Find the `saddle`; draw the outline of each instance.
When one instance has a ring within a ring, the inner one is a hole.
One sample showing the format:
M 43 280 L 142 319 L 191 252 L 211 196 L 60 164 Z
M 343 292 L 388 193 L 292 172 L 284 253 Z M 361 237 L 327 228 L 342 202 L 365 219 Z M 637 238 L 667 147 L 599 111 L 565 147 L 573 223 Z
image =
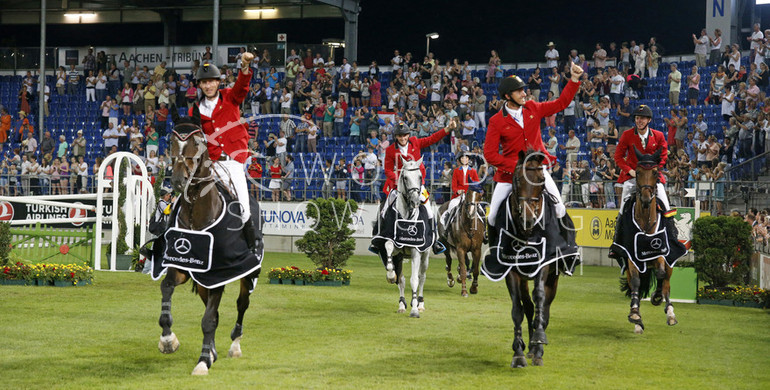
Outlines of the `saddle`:
M 179 203 L 175 204 L 169 219 L 169 229 L 154 240 L 152 254 L 152 270 L 151 275 L 154 280 L 160 279 L 169 267 L 187 271 L 195 282 L 207 288 L 214 288 L 249 275 L 260 269 L 264 251 L 261 210 L 257 201 L 250 197 L 251 218 L 258 250 L 252 251 L 241 233 L 243 225 L 240 214 L 231 211 L 239 209 L 232 204 L 238 200 L 226 189 L 217 183 L 218 191 L 223 200 L 223 211 L 206 229 L 195 231 L 180 228 L 178 223 Z
M 502 280 L 512 269 L 526 277 L 533 277 L 545 266 L 558 261 L 558 272 L 571 275 L 575 268 L 582 260 L 575 241 L 575 229 L 569 214 L 558 220 L 555 211 L 555 202 L 547 196 L 544 198 L 542 211 L 528 237 L 517 224 L 510 213 L 510 201 L 516 201 L 513 194 L 506 199 L 504 207 L 500 207 L 498 214 L 494 217 L 498 237 L 490 237 L 490 249 L 492 256 L 485 257 L 482 267 L 482 272 L 492 281 Z

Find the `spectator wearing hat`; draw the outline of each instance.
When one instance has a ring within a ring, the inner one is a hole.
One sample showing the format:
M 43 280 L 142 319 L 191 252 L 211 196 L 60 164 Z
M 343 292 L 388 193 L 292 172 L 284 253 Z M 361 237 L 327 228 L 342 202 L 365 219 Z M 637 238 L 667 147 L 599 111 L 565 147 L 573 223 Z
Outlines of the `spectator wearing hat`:
M 547 44 L 548 49 L 545 54 L 546 66 L 547 68 L 551 68 L 558 67 L 558 63 L 560 59 L 559 52 L 555 49 L 555 45 L 552 41 Z
M 72 152 L 72 157 L 77 157 L 85 155 L 86 145 L 86 140 L 83 135 L 83 130 L 78 130 L 76 138 L 73 141 L 71 146 Z

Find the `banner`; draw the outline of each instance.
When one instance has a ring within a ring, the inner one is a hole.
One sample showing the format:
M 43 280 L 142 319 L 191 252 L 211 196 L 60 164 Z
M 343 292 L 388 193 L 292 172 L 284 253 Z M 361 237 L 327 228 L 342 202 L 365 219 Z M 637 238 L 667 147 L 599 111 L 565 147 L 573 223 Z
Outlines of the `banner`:
M 306 231 L 312 230 L 315 220 L 311 218 L 307 217 L 307 207 L 312 207 L 309 202 L 292 203 L 272 202 L 260 202 L 260 206 L 263 219 L 263 233 L 267 235 L 292 236 L 302 237 Z M 357 210 L 339 210 L 340 220 L 343 214 L 351 213 L 353 222 L 348 227 L 354 230 L 352 236 L 359 238 L 372 238 L 372 225 L 375 220 L 378 205 L 374 204 L 360 204 Z
M 24 220 L 33 222 L 38 220 L 55 219 L 84 218 L 96 217 L 95 212 L 82 209 L 27 203 L 0 201 L 0 222 L 17 221 Z M 61 223 L 44 224 L 47 226 L 62 228 L 68 228 L 93 227 L 94 222 L 63 222 Z M 103 206 L 104 212 L 103 229 L 111 229 L 112 201 L 105 201 Z M 96 206 L 96 200 L 56 200 L 60 202 Z
M 576 230 L 576 242 L 578 246 L 595 247 L 604 247 L 609 248 L 614 237 L 615 231 L 615 223 L 618 213 L 618 209 L 577 209 L 569 208 L 567 210 L 574 223 Z

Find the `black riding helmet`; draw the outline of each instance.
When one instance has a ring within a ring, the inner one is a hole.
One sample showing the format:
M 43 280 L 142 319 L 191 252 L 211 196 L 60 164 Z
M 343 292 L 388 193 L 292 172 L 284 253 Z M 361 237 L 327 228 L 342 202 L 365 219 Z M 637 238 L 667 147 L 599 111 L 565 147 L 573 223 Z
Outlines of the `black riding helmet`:
M 640 116 L 645 117 L 652 119 L 653 115 L 652 111 L 649 106 L 645 105 L 639 105 L 634 111 L 632 115 L 632 117 Z
M 206 62 L 200 66 L 196 74 L 196 79 L 199 81 L 206 79 L 220 79 L 221 73 L 216 65 Z
M 525 84 L 521 78 L 516 75 L 512 75 L 505 78 L 499 83 L 498 90 L 500 99 L 506 100 L 508 99 L 504 96 L 514 91 L 524 88 Z
M 462 151 L 456 156 L 456 160 L 458 161 L 463 157 L 470 157 L 466 152 Z
M 411 134 L 410 129 L 402 122 L 395 126 L 394 132 L 394 136 L 403 135 L 407 135 Z

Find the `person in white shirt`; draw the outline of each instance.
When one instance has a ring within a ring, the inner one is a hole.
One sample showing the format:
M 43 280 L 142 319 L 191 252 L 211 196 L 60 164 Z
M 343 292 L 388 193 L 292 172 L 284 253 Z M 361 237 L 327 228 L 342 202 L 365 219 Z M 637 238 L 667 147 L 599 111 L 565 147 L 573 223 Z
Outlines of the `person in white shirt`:
M 399 50 L 395 50 L 394 52 L 394 56 L 391 60 L 391 63 L 393 71 L 394 72 L 401 68 L 403 61 L 403 57 L 400 56 L 400 54 Z
M 279 157 L 282 167 L 286 162 L 285 157 L 286 159 L 287 145 L 288 141 L 283 130 L 279 130 L 279 137 L 276 142 L 276 156 Z
M 568 134 L 569 136 L 565 146 L 560 146 L 560 149 L 567 150 L 566 159 L 567 162 L 570 166 L 572 162 L 577 160 L 577 155 L 579 151 L 580 145 L 580 141 L 575 135 L 574 130 L 569 130 Z
M 703 114 L 698 114 L 696 121 L 697 122 L 692 124 L 692 127 L 695 133 L 695 137 L 699 139 L 699 135 L 702 134 L 705 136 L 706 133 L 708 128 L 707 124 L 704 120 L 704 118 Z
M 701 67 L 706 67 L 706 56 L 708 52 L 709 41 L 709 37 L 707 35 L 706 28 L 702 29 L 699 37 L 692 33 L 693 44 L 694 42 L 695 47 L 694 51 L 696 59 L 696 66 Z
M 638 51 L 635 52 L 634 56 L 635 66 L 635 70 L 634 74 L 639 75 L 637 76 L 644 77 L 644 72 L 646 65 L 646 61 L 647 53 L 644 49 L 644 44 L 640 44 Z
M 757 55 L 762 43 L 764 40 L 764 35 L 760 28 L 760 23 L 755 23 L 753 27 L 753 31 L 751 35 L 746 39 L 752 43 L 750 43 L 751 55 L 751 62 L 754 62 L 755 58 Z
M 722 36 L 721 30 L 718 28 L 714 30 L 714 36 L 713 40 L 710 36 L 707 36 L 709 40 L 711 48 L 709 60 L 709 65 L 718 65 L 721 59 L 722 39 L 721 34 Z
M 94 102 L 96 101 L 95 92 L 96 77 L 94 75 L 92 70 L 90 70 L 88 76 L 86 79 L 86 102 L 90 101 Z
M 120 135 L 120 133 L 117 128 L 114 127 L 112 123 L 108 123 L 108 128 L 103 132 L 104 146 L 104 156 L 107 156 L 113 146 L 116 147 L 118 146 L 118 142 Z
M 559 52 L 555 49 L 555 45 L 552 41 L 547 44 L 548 49 L 545 54 L 546 64 L 546 68 L 551 68 L 558 67 L 559 56 Z
M 611 81 L 610 90 L 610 97 L 613 109 L 618 109 L 622 101 L 623 95 L 623 89 L 625 81 L 623 77 L 619 73 L 616 68 L 610 68 L 610 83 Z
M 476 121 L 472 118 L 471 113 L 466 113 L 464 119 L 462 123 L 462 136 L 464 140 L 466 140 L 469 146 L 475 141 Z

